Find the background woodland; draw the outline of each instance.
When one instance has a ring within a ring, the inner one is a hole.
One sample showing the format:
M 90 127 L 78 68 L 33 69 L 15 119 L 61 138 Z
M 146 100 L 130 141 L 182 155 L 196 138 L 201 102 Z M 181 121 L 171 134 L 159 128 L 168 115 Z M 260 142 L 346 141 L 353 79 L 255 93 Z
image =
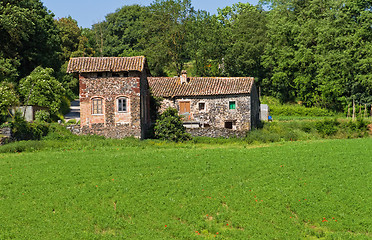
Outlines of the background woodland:
M 1 120 L 5 122 L 8 106 L 23 104 L 34 104 L 49 107 L 52 115 L 56 118 L 68 110 L 69 101 L 78 96 L 78 81 L 72 76 L 65 73 L 68 61 L 70 57 L 107 56 L 130 56 L 143 55 L 147 57 L 152 76 L 176 76 L 185 68 L 191 76 L 254 76 L 260 88 L 261 95 L 272 96 L 283 102 L 297 102 L 307 107 L 314 106 L 337 111 L 345 111 L 352 100 L 359 104 L 372 104 L 372 2 L 365 0 L 279 0 L 261 1 L 258 6 L 253 6 L 248 3 L 239 3 L 221 9 L 214 15 L 202 10 L 195 10 L 190 0 L 156 0 L 149 6 L 132 5 L 122 7 L 107 15 L 104 21 L 96 23 L 90 28 L 80 28 L 75 20 L 70 17 L 55 19 L 53 14 L 38 0 L 2 0 L 0 4 L 0 104 Z

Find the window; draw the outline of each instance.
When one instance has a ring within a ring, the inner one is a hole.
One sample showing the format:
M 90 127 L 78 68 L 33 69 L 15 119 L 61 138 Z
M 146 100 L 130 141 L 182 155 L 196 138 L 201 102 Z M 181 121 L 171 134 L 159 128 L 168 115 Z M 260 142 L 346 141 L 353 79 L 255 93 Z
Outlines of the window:
M 102 98 L 93 98 L 92 101 L 92 114 L 103 114 L 103 102 Z
M 199 111 L 204 111 L 205 109 L 205 103 L 204 102 L 200 102 L 198 105 L 199 107 Z
M 235 109 L 236 109 L 236 102 L 234 101 L 229 101 L 229 108 L 230 110 Z
M 97 74 L 97 78 L 99 78 L 103 77 L 103 73 L 102 72 L 98 72 Z
M 127 98 L 121 97 L 122 98 L 118 98 L 117 101 L 117 108 L 118 112 L 127 112 Z
M 233 129 L 233 122 L 232 121 L 228 121 L 226 122 L 225 123 L 225 128 L 229 129 Z

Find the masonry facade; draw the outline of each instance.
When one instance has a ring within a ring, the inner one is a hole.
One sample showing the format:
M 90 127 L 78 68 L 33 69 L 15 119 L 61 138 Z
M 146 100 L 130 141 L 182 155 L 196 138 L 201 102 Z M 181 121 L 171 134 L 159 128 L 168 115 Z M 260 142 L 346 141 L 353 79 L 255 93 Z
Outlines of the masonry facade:
M 154 95 L 163 98 L 161 105 L 161 112 L 170 107 L 176 108 L 183 117 L 185 126 L 190 129 L 205 129 L 205 135 L 219 137 L 209 133 L 209 129 L 227 129 L 244 132 L 258 126 L 259 120 L 259 100 L 256 87 L 253 78 L 214 78 L 188 77 L 186 72 L 183 72 L 182 76 L 171 78 L 158 78 L 150 77 L 148 81 Z M 203 135 L 203 131 L 198 130 L 199 135 Z M 192 133 L 197 131 L 189 131 Z
M 114 58 L 110 57 L 106 58 L 72 58 L 69 63 L 67 72 L 76 74 L 79 78 L 80 87 L 81 125 L 81 133 L 86 134 L 96 134 L 114 138 L 133 136 L 144 139 L 151 123 L 150 116 L 150 88 L 153 95 L 162 99 L 160 112 L 169 107 L 176 108 L 184 120 L 184 125 L 193 135 L 214 137 L 235 135 L 242 136 L 248 130 L 258 126 L 259 120 L 260 105 L 256 87 L 253 78 L 211 78 L 189 77 L 185 71 L 178 77 L 171 78 L 165 77 L 151 77 L 145 57 Z
M 113 58 L 95 58 L 89 57 L 87 58 L 72 58 L 69 63 L 67 72 L 76 74 L 79 78 L 80 94 L 79 92 L 80 103 L 81 133 L 86 134 L 94 134 L 101 135 L 112 138 L 120 138 L 130 136 L 144 138 L 147 130 L 150 124 L 149 103 L 149 89 L 147 79 L 149 73 L 145 57 Z

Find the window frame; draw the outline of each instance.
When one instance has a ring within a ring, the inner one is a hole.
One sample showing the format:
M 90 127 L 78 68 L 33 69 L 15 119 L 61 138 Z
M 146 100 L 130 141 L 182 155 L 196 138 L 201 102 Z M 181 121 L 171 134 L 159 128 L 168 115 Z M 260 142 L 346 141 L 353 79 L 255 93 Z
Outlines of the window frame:
M 198 111 L 201 112 L 205 112 L 207 107 L 206 106 L 206 102 L 202 101 L 197 103 L 199 104 L 197 105 L 198 107 Z M 200 109 L 200 104 L 204 104 L 204 108 L 202 109 Z
M 104 115 L 104 99 L 101 97 L 93 97 L 91 100 L 91 108 L 92 115 Z
M 235 100 L 229 100 L 228 105 L 228 109 L 231 110 L 236 110 L 237 106 L 237 105 Z M 232 104 L 233 103 L 234 108 L 231 108 Z
M 116 112 L 119 113 L 128 113 L 129 111 L 129 98 L 125 96 L 120 96 L 116 98 Z M 120 108 L 119 101 L 121 100 L 125 100 L 125 110 L 120 111 L 119 108 Z

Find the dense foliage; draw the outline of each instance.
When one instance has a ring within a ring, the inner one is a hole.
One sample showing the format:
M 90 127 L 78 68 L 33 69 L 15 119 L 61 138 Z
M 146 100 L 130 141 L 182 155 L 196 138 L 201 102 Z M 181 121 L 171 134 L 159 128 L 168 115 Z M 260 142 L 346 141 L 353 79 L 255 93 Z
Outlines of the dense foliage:
M 161 113 L 159 118 L 156 122 L 154 129 L 155 133 L 155 137 L 159 139 L 178 142 L 181 141 L 186 141 L 191 139 L 191 135 L 187 133 L 185 128 L 183 125 L 181 116 L 178 115 L 178 111 L 176 109 L 172 108 L 168 108 L 162 114 Z
M 54 15 L 44 7 L 40 0 L 2 0 L 0 6 L 0 84 L 13 83 L 2 88 L 2 92 L 9 91 L 0 96 L 3 103 L 2 110 L 17 103 L 26 104 L 18 87 L 19 81 L 32 73 L 38 67 L 54 69 L 53 77 L 62 84 L 65 90 L 64 95 L 70 99 L 78 95 L 78 81 L 65 73 L 68 59 L 72 57 L 87 56 L 124 56 L 145 55 L 148 59 L 151 73 L 155 76 L 178 76 L 183 68 L 195 76 L 254 76 L 262 94 L 277 97 L 282 102 L 297 102 L 307 107 L 314 106 L 339 111 L 345 111 L 352 101 L 370 108 L 372 101 L 372 6 L 370 1 L 362 0 L 340 0 L 330 1 L 308 0 L 261 0 L 259 6 L 253 6 L 248 3 L 238 3 L 218 10 L 216 15 L 212 15 L 205 11 L 194 9 L 190 0 L 154 0 L 149 6 L 133 5 L 126 5 L 107 15 L 104 21 L 94 24 L 91 29 L 80 28 L 75 20 L 70 17 L 53 19 Z M 21 97 L 19 101 L 10 101 L 8 96 L 14 94 Z
M 30 104 L 36 104 L 49 107 L 52 115 L 56 116 L 60 110 L 61 99 L 63 95 L 71 99 L 76 97 L 77 89 L 77 84 L 76 80 L 66 74 L 66 66 L 65 62 L 72 56 L 92 56 L 94 51 L 89 40 L 85 35 L 90 35 L 78 27 L 77 22 L 70 17 L 56 20 L 53 19 L 54 15 L 44 7 L 40 0 L 2 0 L 0 4 L 0 112 L 0 122 L 6 121 L 7 109 L 12 106 Z
M 271 0 L 270 2 L 272 10 L 268 12 L 268 33 L 269 39 L 263 59 L 265 68 L 269 71 L 269 76 L 265 80 L 266 87 L 275 95 L 283 101 L 293 100 L 297 99 L 307 106 L 316 105 L 341 110 L 352 98 L 364 103 L 372 103 L 372 85 L 371 72 L 372 54 L 371 50 L 372 44 L 372 31 L 371 27 L 372 15 L 372 2 L 360 0 L 344 1 L 321 1 L 313 0 L 303 1 L 291 0 L 283 1 Z
M 212 16 L 204 11 L 194 9 L 189 0 L 156 0 L 149 6 L 124 6 L 106 17 L 105 21 L 95 25 L 93 29 L 102 37 L 102 56 L 120 56 L 138 54 L 144 54 L 148 57 L 152 75 L 178 75 L 183 68 L 195 76 L 255 76 L 262 94 L 275 96 L 283 102 L 296 101 L 305 106 L 316 106 L 339 111 L 345 110 L 354 98 L 357 103 L 371 105 L 372 99 L 372 78 L 371 74 L 372 58 L 371 48 L 372 32 L 370 24 L 372 20 L 371 5 L 369 1 L 358 0 L 348 1 L 343 0 L 323 2 L 315 1 L 279 0 L 263 1 L 256 7 L 249 4 L 238 3 L 218 10 L 218 14 Z

